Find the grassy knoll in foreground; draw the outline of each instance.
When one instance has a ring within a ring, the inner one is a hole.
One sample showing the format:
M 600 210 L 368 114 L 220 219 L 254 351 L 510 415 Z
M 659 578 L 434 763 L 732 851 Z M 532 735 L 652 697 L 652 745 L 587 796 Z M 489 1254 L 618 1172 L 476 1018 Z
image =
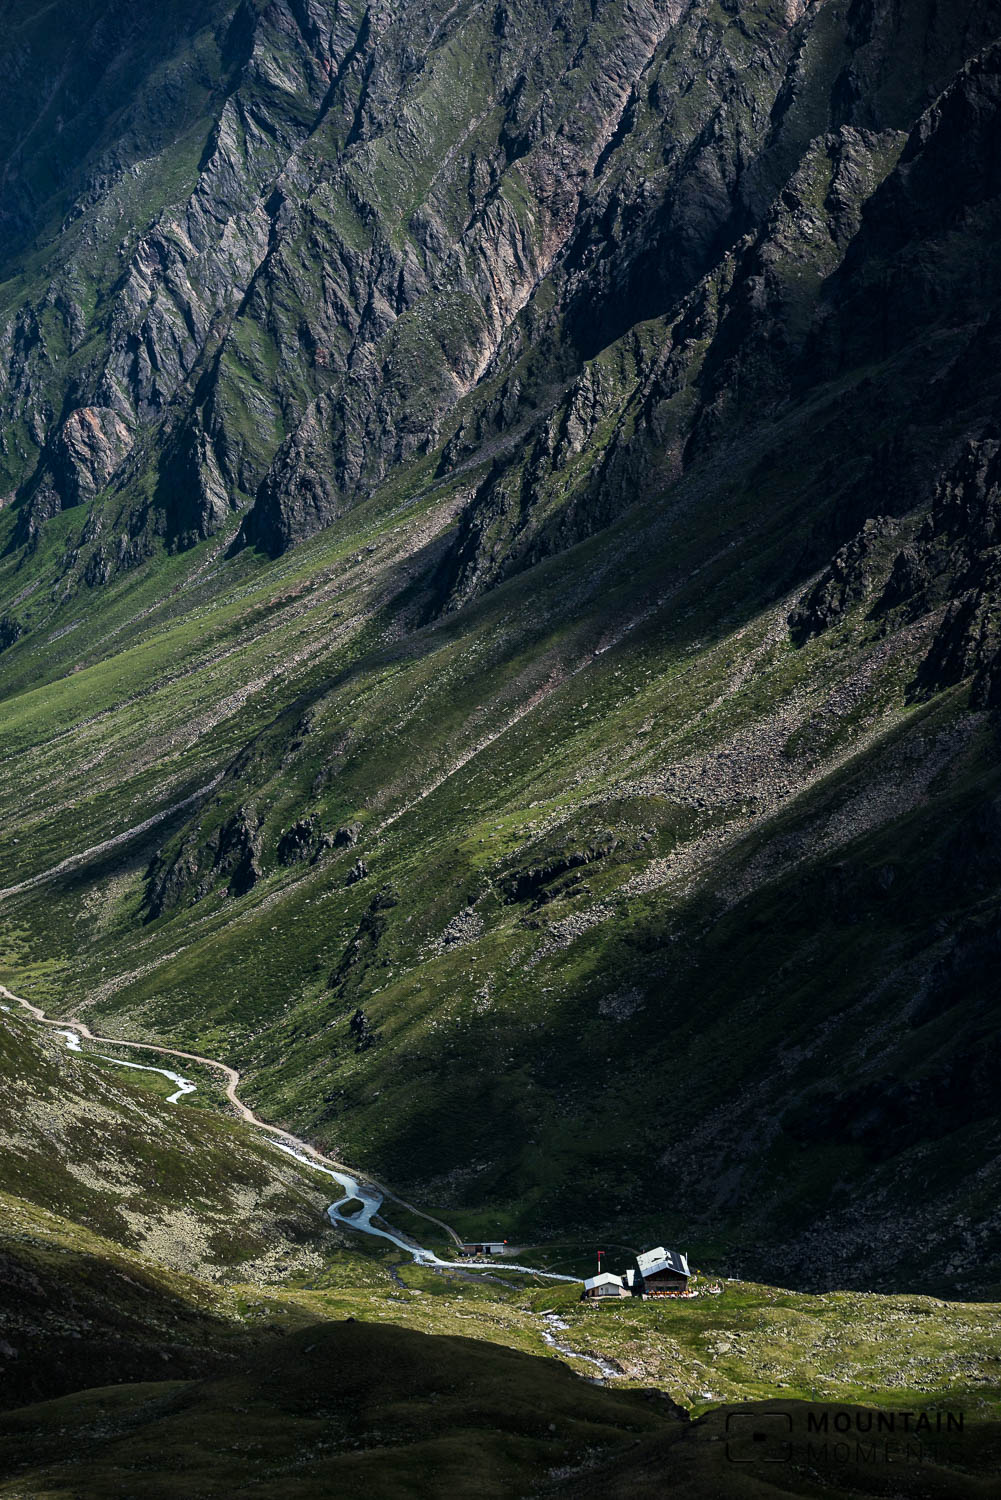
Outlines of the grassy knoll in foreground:
M 405 1330 L 348 1321 L 295 1333 L 222 1378 L 97 1389 L 0 1417 L 0 1496 L 73 1496 L 75 1500 L 165 1500 L 180 1493 L 225 1497 L 258 1489 L 276 1500 L 362 1492 L 382 1497 L 552 1494 L 734 1496 L 894 1494 L 898 1496 L 987 1496 L 998 1451 L 998 1426 L 983 1426 L 917 1461 L 867 1463 L 846 1443 L 844 1453 L 817 1433 L 808 1450 L 806 1433 L 843 1414 L 829 1406 L 777 1403 L 714 1412 L 694 1423 L 683 1420 L 671 1404 L 649 1393 L 607 1391 L 578 1381 L 559 1365 L 465 1338 L 431 1338 Z

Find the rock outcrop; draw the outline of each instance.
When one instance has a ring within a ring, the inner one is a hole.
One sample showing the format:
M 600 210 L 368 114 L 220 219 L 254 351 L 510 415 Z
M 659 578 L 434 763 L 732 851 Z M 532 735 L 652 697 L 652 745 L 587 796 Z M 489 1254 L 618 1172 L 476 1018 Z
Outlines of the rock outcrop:
M 775 405 L 787 390 L 865 356 L 874 328 L 941 305 L 946 271 L 928 300 L 914 259 L 877 320 L 869 305 L 883 283 L 874 269 L 920 234 L 934 238 L 942 204 L 954 221 L 994 197 L 987 165 L 995 63 L 976 52 L 996 34 L 997 5 L 981 0 L 965 20 L 877 4 L 840 10 L 820 0 L 728 7 L 648 1 L 601 13 L 554 16 L 547 0 L 512 11 L 439 14 L 425 2 L 399 15 L 327 0 L 254 6 L 175 7 L 150 33 L 150 51 L 115 3 L 75 68 L 102 99 L 118 71 L 128 94 L 117 140 L 65 147 L 57 196 L 74 207 L 61 239 L 45 228 L 41 158 L 33 147 L 6 181 L 0 219 L 36 234 L 48 278 L 0 322 L 0 422 L 8 432 L 0 488 L 18 492 L 17 546 L 35 546 L 47 520 L 64 506 L 91 502 L 114 480 L 106 528 L 143 542 L 91 565 L 92 536 L 67 552 L 69 579 L 94 583 L 144 561 L 157 546 L 188 547 L 244 515 L 241 540 L 276 554 L 333 522 L 414 459 L 434 453 L 439 477 L 489 461 L 436 585 L 439 608 L 453 609 L 513 572 L 606 526 L 639 494 L 668 489 L 688 462 L 719 450 L 719 434 Z M 84 86 L 46 76 L 41 61 L 25 70 L 41 94 Z M 173 58 L 184 89 L 161 85 L 154 46 Z M 830 304 L 835 288 L 858 305 L 853 324 Z M 964 62 L 963 80 L 921 115 Z M 176 144 L 202 136 L 197 160 Z M 123 464 L 138 442 L 143 460 Z

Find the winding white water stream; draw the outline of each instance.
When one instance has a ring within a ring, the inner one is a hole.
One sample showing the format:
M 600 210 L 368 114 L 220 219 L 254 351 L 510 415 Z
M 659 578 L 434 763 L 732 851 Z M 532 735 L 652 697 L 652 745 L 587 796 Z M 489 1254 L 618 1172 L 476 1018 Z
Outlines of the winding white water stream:
M 279 1148 L 299 1161 L 335 1179 L 345 1190 L 345 1195 L 326 1210 L 331 1221 L 389 1241 L 409 1255 L 419 1264 L 443 1268 L 470 1270 L 513 1270 L 544 1277 L 551 1280 L 573 1283 L 577 1278 L 513 1262 L 500 1257 L 487 1261 L 469 1259 L 457 1260 L 443 1260 L 434 1252 L 394 1232 L 391 1228 L 381 1229 L 371 1222 L 385 1200 L 382 1192 L 368 1184 L 363 1184 L 346 1172 L 323 1165 L 289 1146 L 276 1142 Z M 353 1200 L 361 1201 L 362 1209 L 356 1215 L 342 1213 L 343 1206 Z
M 554 1330 L 563 1331 L 568 1329 L 569 1325 L 554 1312 L 540 1314 L 545 1325 L 541 1337 L 546 1344 L 561 1354 L 581 1360 L 593 1365 L 600 1371 L 600 1378 L 593 1382 L 600 1384 L 621 1374 L 621 1370 L 600 1356 L 583 1354 L 565 1343 L 559 1341 Z
M 458 1261 L 441 1259 L 436 1253 L 399 1235 L 389 1227 L 383 1230 L 371 1222 L 384 1202 L 384 1195 L 370 1184 L 364 1184 L 347 1172 L 323 1165 L 289 1146 L 276 1141 L 278 1148 L 298 1161 L 333 1178 L 345 1189 L 345 1195 L 326 1210 L 332 1223 L 345 1226 L 387 1240 L 412 1257 L 415 1263 L 435 1268 L 460 1269 L 464 1271 L 513 1270 L 567 1283 L 575 1282 L 576 1278 L 498 1258 L 488 1262 L 466 1259 Z M 554 1313 L 540 1315 L 544 1326 L 541 1333 L 543 1341 L 559 1354 L 591 1365 L 600 1373 L 591 1380 L 599 1384 L 620 1374 L 620 1370 L 602 1357 L 580 1352 L 557 1338 L 555 1333 L 570 1326 Z M 362 1203 L 361 1211 L 349 1216 L 343 1212 L 344 1205 L 353 1201 Z
M 104 1060 L 123 1067 L 158 1073 L 165 1077 L 170 1081 L 178 1085 L 177 1091 L 167 1098 L 166 1103 L 175 1103 L 181 1098 L 196 1091 L 197 1085 L 193 1082 L 170 1070 L 157 1068 L 110 1057 L 98 1053 Z
M 176 1092 L 167 1098 L 167 1103 L 175 1103 L 181 1098 L 196 1091 L 197 1085 L 193 1082 L 170 1070 L 111 1057 L 104 1054 L 94 1054 L 102 1060 L 127 1068 L 160 1074 L 178 1086 Z M 68 1049 L 78 1053 L 83 1053 L 80 1035 L 73 1030 L 60 1030 L 55 1033 L 64 1038 Z
M 488 1261 L 442 1259 L 434 1252 L 391 1229 L 377 1227 L 372 1221 L 388 1195 L 376 1183 L 362 1182 L 342 1166 L 336 1166 L 310 1146 L 288 1132 L 262 1121 L 240 1100 L 236 1092 L 240 1079 L 235 1069 L 214 1060 L 152 1044 L 145 1044 L 147 1050 L 192 1060 L 219 1071 L 226 1077 L 226 1095 L 242 1118 L 268 1134 L 278 1148 L 302 1164 L 335 1180 L 344 1189 L 344 1195 L 326 1209 L 331 1222 L 387 1241 L 411 1257 L 415 1263 L 437 1269 L 492 1272 L 505 1269 L 569 1284 L 578 1278 L 499 1258 Z M 24 1007 L 39 1023 L 53 1027 L 71 1051 L 83 1054 L 81 1037 L 109 1045 L 144 1048 L 144 1044 L 135 1041 L 96 1037 L 84 1023 L 76 1022 L 73 1030 L 47 1018 L 41 1009 L 0 984 L 0 994 Z M 555 1333 L 569 1326 L 553 1312 L 541 1315 L 543 1341 L 560 1355 L 592 1366 L 599 1373 L 589 1379 L 600 1384 L 622 1373 L 601 1356 L 583 1353 L 558 1340 Z M 179 1086 L 166 1102 L 173 1103 L 196 1090 L 196 1084 L 171 1070 L 97 1054 L 104 1060 L 123 1067 L 158 1073 Z M 453 1228 L 398 1200 L 420 1217 L 429 1218 L 459 1243 Z M 362 1204 L 359 1212 L 350 1216 L 343 1212 L 344 1205 L 354 1200 Z M 10 1011 L 11 1007 L 0 1003 L 0 1010 Z
M 83 1023 L 77 1022 L 73 1030 L 49 1019 L 40 1008 L 0 985 L 0 992 L 29 1011 L 42 1024 L 53 1026 L 71 1051 L 82 1053 L 81 1036 L 92 1042 L 140 1048 L 191 1059 L 222 1071 L 227 1076 L 227 1095 L 244 1119 L 270 1134 L 276 1147 L 306 1166 L 334 1179 L 344 1190 L 344 1195 L 326 1209 L 331 1222 L 390 1242 L 420 1264 L 443 1269 L 460 1269 L 466 1272 L 511 1270 L 563 1283 L 574 1283 L 577 1278 L 498 1257 L 491 1260 L 447 1260 L 390 1228 L 378 1228 L 372 1221 L 388 1194 L 371 1182 L 363 1183 L 342 1167 L 333 1165 L 311 1147 L 285 1131 L 261 1121 L 235 1094 L 240 1075 L 227 1065 L 158 1045 L 96 1037 Z M 173 1071 L 98 1054 L 102 1059 L 123 1067 L 158 1073 L 179 1086 L 166 1102 L 173 1103 L 196 1090 L 196 1084 Z M 604 1369 L 605 1362 L 560 1346 L 548 1332 L 542 1336 L 556 1349 Z M 346 1215 L 342 1207 L 354 1199 L 363 1205 L 357 1214 Z M 458 1241 L 458 1235 L 442 1221 L 432 1220 Z

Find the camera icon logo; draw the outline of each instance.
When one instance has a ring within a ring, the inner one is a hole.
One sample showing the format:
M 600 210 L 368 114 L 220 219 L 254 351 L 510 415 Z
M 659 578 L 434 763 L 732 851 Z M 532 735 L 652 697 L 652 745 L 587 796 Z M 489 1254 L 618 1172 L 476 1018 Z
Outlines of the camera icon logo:
M 791 1462 L 793 1421 L 791 1414 L 784 1412 L 738 1411 L 728 1413 L 726 1423 L 726 1448 L 728 1461 L 737 1464 L 752 1464 L 759 1463 L 783 1464 Z

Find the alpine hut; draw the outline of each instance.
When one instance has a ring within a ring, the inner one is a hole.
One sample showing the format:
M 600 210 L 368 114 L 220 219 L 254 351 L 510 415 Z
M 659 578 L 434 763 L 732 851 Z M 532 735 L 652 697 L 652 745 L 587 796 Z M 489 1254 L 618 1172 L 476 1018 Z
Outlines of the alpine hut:
M 677 1296 L 686 1294 L 691 1276 L 686 1256 L 682 1253 L 669 1251 L 662 1246 L 636 1256 L 644 1296 Z
M 608 1299 L 629 1297 L 631 1293 L 624 1277 L 605 1272 L 584 1280 L 581 1300 L 590 1300 L 603 1301 Z

